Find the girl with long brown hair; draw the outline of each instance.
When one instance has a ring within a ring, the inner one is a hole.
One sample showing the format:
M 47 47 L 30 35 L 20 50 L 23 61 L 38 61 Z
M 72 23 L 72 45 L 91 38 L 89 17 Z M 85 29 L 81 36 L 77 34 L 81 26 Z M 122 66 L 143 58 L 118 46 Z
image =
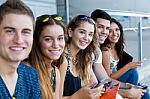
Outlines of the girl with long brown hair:
M 37 69 L 39 76 L 41 84 L 42 94 L 42 99 L 60 99 L 59 88 L 60 90 L 60 74 L 58 68 L 61 64 L 63 61 L 63 52 L 65 45 L 64 35 L 66 30 L 64 25 L 61 20 L 63 19 L 60 16 L 56 15 L 42 15 L 37 18 L 36 23 L 34 36 L 34 40 L 33 47 L 28 59 L 29 64 Z
M 103 91 L 103 85 L 100 86 L 96 88 L 92 88 L 94 85 L 90 83 L 97 83 L 97 80 L 92 70 L 92 65 L 93 61 L 97 60 L 98 56 L 97 47 L 98 49 L 97 35 L 95 31 L 95 22 L 89 17 L 85 15 L 79 15 L 77 16 L 71 20 L 67 27 L 66 39 L 65 58 L 64 62 L 60 68 L 61 78 L 62 79 L 61 90 L 63 89 L 64 90 L 62 93 L 64 97 L 62 98 L 77 99 L 92 99 L 96 97 L 99 97 Z M 64 80 L 64 84 L 63 82 Z

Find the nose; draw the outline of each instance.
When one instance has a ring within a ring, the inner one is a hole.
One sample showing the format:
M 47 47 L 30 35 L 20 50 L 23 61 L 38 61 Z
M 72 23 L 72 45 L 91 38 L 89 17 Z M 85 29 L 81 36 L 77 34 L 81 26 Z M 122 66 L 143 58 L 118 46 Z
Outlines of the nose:
M 58 48 L 59 46 L 59 42 L 56 40 L 54 40 L 52 46 L 54 48 Z
M 84 40 L 88 40 L 89 36 L 88 37 L 88 33 L 85 33 L 84 38 Z
M 18 44 L 22 43 L 23 42 L 23 38 L 21 34 L 23 33 L 20 32 L 16 32 L 14 36 L 14 40 L 13 41 Z
M 114 30 L 113 29 L 112 33 L 115 37 L 117 34 L 118 33 Z
M 105 28 L 103 28 L 103 34 L 107 34 L 107 29 Z

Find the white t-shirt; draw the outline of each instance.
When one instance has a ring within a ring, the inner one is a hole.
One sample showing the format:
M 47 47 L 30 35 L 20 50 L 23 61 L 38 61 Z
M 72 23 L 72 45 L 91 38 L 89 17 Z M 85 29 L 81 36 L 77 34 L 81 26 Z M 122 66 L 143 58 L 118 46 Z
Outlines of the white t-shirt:
M 98 59 L 93 63 L 98 63 L 102 64 L 102 53 L 100 49 L 98 47 L 98 52 L 99 56 Z M 93 53 L 92 56 L 93 60 L 95 60 L 94 55 Z

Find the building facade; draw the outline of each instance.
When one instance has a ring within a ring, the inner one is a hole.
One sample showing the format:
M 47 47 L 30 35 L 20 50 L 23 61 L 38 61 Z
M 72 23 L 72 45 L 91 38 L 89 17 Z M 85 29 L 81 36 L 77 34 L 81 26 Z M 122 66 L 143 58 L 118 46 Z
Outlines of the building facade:
M 32 10 L 35 16 L 36 17 L 43 14 L 56 14 L 57 12 L 57 7 L 56 0 L 23 0 L 23 2 L 27 4 Z M 5 1 L 7 0 L 0 0 L 0 4 L 4 2 Z

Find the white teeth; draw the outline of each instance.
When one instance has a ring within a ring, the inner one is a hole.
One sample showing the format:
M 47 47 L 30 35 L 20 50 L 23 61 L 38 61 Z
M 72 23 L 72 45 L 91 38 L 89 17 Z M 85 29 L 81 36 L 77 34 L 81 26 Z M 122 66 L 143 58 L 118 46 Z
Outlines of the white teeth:
M 53 51 L 50 52 L 58 52 L 58 50 L 56 51 L 53 50 Z
M 99 37 L 104 38 L 108 37 L 105 35 L 99 35 Z
M 112 39 L 118 39 L 118 37 L 112 37 Z
M 87 43 L 85 42 L 81 42 L 81 44 L 85 45 Z
M 50 50 L 48 51 L 55 52 L 59 52 L 61 50 Z
M 23 50 L 23 48 L 12 48 L 10 49 L 18 51 Z
M 85 42 L 80 42 L 83 44 L 85 44 Z

